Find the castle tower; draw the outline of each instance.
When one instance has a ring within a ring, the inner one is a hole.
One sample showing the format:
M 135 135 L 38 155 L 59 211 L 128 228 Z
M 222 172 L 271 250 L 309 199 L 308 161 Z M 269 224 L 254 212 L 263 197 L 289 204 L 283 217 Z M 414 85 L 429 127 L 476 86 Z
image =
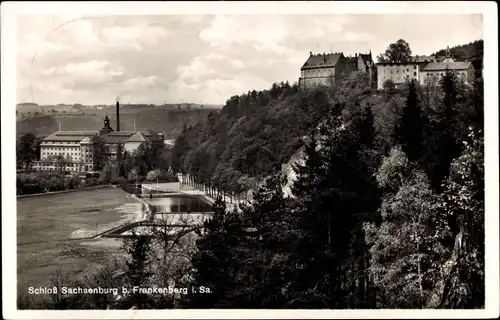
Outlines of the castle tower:
M 110 122 L 108 116 L 106 115 L 104 119 L 104 126 L 100 129 L 99 134 L 101 135 L 105 134 L 109 134 L 110 132 L 114 131 L 110 126 Z

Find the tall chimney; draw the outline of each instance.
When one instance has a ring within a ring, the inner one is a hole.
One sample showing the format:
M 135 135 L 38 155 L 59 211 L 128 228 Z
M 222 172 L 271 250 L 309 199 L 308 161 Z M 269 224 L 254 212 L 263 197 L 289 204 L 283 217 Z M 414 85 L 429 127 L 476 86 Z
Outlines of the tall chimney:
M 119 132 L 120 130 L 120 126 L 119 109 L 119 100 L 117 96 L 116 103 L 116 131 Z

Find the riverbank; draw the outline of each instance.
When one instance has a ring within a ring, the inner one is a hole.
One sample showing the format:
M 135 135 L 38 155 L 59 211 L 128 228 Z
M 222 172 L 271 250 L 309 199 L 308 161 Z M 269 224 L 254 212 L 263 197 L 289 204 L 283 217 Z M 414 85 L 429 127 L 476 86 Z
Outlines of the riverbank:
M 68 193 L 80 191 L 94 190 L 98 189 L 111 188 L 116 188 L 116 186 L 114 185 L 100 185 L 98 186 L 80 188 L 65 190 L 48 192 L 19 195 L 16 196 L 17 199 L 27 198 L 34 197 L 51 195 L 55 195 Z

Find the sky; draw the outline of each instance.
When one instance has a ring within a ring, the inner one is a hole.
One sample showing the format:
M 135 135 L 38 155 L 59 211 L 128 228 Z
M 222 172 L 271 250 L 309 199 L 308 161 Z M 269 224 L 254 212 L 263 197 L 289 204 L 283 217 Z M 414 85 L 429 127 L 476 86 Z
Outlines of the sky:
M 483 23 L 481 14 L 425 15 L 398 14 L 292 15 L 150 15 L 132 16 L 114 15 L 93 17 L 64 14 L 66 15 L 20 15 L 17 20 L 17 103 L 34 102 L 40 104 L 76 103 L 89 104 L 113 104 L 117 95 L 123 103 L 192 103 L 221 104 L 234 95 L 268 88 L 276 81 L 297 82 L 303 64 L 311 51 L 315 53 L 342 52 L 347 56 L 371 51 L 374 60 L 389 44 L 402 38 L 408 42 L 414 55 L 427 55 L 444 48 L 467 43 L 483 38 Z

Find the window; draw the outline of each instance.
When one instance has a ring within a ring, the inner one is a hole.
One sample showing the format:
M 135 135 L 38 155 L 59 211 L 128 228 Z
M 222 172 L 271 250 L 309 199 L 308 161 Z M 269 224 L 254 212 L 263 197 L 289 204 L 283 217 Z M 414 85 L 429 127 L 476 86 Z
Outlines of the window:
M 409 69 L 407 67 L 407 72 L 409 72 Z
M 417 74 L 418 73 L 414 72 L 414 76 L 417 76 Z
M 414 69 L 417 69 L 417 67 L 418 66 L 414 65 Z

